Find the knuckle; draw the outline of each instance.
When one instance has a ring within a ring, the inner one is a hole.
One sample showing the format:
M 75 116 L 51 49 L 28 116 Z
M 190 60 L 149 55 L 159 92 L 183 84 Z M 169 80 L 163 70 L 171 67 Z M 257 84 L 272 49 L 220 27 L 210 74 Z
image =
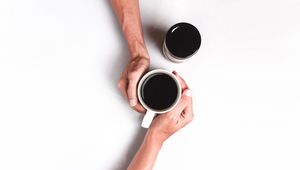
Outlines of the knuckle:
M 172 115 L 173 116 L 169 116 L 169 120 L 170 122 L 177 123 L 178 120 L 176 116 Z
M 123 84 L 122 80 L 119 80 L 117 84 L 117 86 L 120 90 L 122 88 Z
M 135 61 L 130 64 L 130 68 L 127 75 L 129 80 L 131 80 L 138 79 L 145 70 L 149 64 L 149 59 L 143 58 L 142 58 L 137 62 Z
M 186 106 L 187 106 L 189 101 L 188 98 L 188 96 L 187 98 L 184 94 L 182 98 L 182 103 Z
M 138 70 L 134 70 L 129 73 L 128 74 L 128 79 L 132 80 L 136 78 L 137 78 L 139 73 L 138 74 Z
M 144 57 L 145 58 L 141 58 L 140 63 L 140 64 L 144 65 L 148 65 L 150 63 L 149 59 Z
M 172 115 L 170 115 L 166 117 L 168 119 L 166 120 L 172 121 L 174 119 Z

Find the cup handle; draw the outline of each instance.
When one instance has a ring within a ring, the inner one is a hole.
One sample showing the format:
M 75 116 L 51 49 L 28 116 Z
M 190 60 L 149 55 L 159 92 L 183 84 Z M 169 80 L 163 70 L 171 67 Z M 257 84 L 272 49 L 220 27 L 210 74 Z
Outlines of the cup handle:
M 155 112 L 148 110 L 145 115 L 142 122 L 141 126 L 145 128 L 148 128 L 150 125 L 155 115 L 156 115 Z

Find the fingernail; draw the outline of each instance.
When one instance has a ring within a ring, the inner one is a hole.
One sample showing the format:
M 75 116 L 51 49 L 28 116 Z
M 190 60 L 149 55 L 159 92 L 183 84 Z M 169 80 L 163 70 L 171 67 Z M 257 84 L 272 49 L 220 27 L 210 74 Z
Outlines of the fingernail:
M 136 105 L 137 104 L 137 100 L 135 99 L 130 99 L 129 102 L 130 106 L 132 107 Z
M 189 89 L 187 89 L 184 94 L 185 95 L 191 97 L 192 95 L 192 91 Z

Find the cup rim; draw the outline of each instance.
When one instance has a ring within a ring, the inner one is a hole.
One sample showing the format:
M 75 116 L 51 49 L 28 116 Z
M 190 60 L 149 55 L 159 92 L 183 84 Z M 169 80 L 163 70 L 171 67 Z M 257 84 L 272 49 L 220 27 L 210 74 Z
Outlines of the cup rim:
M 184 61 L 190 58 L 198 52 L 201 46 L 202 42 L 202 37 L 200 32 L 198 28 L 194 25 L 190 23 L 186 22 L 179 22 L 175 24 L 170 27 L 166 34 L 164 38 L 164 43 L 163 41 L 164 47 L 165 47 L 167 52 L 171 55 L 171 57 L 177 60 Z M 199 45 L 194 51 L 192 54 L 182 57 L 183 56 L 177 56 L 170 51 L 168 45 L 167 41 L 167 37 L 172 34 L 172 30 L 173 30 L 179 27 L 185 27 L 183 26 L 188 26 L 193 28 L 196 31 L 199 36 L 199 41 L 200 41 Z
M 173 109 L 178 103 L 181 97 L 181 90 L 182 92 L 180 81 L 178 79 L 171 71 L 163 69 L 155 69 L 146 73 L 140 80 L 138 84 L 138 89 L 137 87 L 138 93 L 138 99 L 141 104 L 145 109 L 146 107 L 147 112 L 150 111 L 154 112 L 158 114 L 166 113 L 167 112 Z M 155 73 L 163 73 L 168 75 L 173 78 L 173 79 L 176 83 L 178 88 L 178 93 L 177 97 L 175 101 L 171 106 L 166 109 L 162 110 L 156 110 L 151 108 L 146 105 L 142 99 L 141 94 L 141 88 L 142 84 L 146 78 Z

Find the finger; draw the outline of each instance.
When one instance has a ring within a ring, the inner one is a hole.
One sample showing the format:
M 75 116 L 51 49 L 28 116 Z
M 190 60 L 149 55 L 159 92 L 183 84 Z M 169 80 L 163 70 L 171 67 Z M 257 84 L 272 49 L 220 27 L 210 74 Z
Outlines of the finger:
M 144 113 L 146 113 L 146 109 L 140 104 L 138 103 L 132 108 L 135 110 L 140 113 L 146 114 Z
M 133 72 L 129 73 L 128 74 L 128 83 L 127 94 L 130 106 L 133 107 L 137 105 L 138 104 L 137 95 L 137 87 L 139 79 L 141 78 L 144 71 L 143 69 L 140 69 Z
M 128 98 L 129 102 L 129 105 L 132 107 L 136 106 L 138 104 L 137 95 L 137 80 L 130 80 L 128 84 L 127 93 Z
M 182 94 L 181 98 L 179 102 L 174 109 L 170 112 L 168 113 L 176 116 L 180 116 L 183 111 L 188 105 L 190 103 L 191 103 L 192 98 L 191 96 L 192 94 L 190 89 L 185 89 Z
M 127 98 L 126 99 L 128 98 L 127 93 L 125 89 L 127 88 L 127 79 L 125 79 L 121 77 L 121 78 L 118 83 L 118 86 L 123 96 Z M 142 113 L 146 113 L 146 109 L 140 104 L 138 103 L 132 108 L 138 112 Z
M 180 82 L 182 89 L 183 90 L 184 90 L 188 88 L 188 86 L 184 79 L 175 71 L 171 72 L 177 77 Z
M 118 83 L 118 87 L 124 97 L 127 98 L 128 97 L 127 94 L 126 90 L 128 85 L 127 80 L 126 78 L 122 77 L 121 77 Z
M 192 121 L 194 117 L 192 103 L 192 99 L 190 96 L 190 100 L 188 102 L 187 106 L 183 111 L 181 114 L 181 121 L 179 122 L 182 122 L 182 126 L 184 126 Z

